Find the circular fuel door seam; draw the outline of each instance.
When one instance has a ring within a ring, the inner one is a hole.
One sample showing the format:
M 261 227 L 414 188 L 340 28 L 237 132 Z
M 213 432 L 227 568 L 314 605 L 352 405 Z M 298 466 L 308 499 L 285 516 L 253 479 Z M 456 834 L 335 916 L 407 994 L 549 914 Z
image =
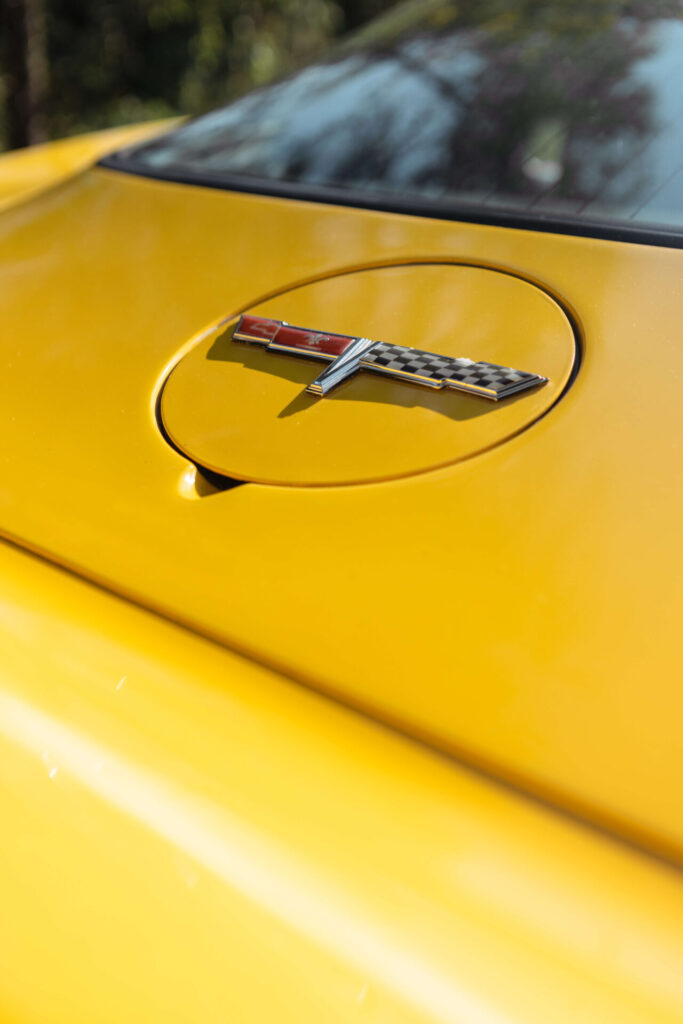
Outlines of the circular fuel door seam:
M 514 437 L 546 413 L 565 391 L 578 363 L 577 339 L 567 313 L 547 291 L 506 270 L 439 261 L 400 264 L 339 273 L 284 291 L 249 308 L 207 336 L 178 361 L 162 386 L 158 407 L 162 430 L 172 445 L 198 467 L 230 480 L 289 486 L 339 486 L 390 481 L 457 463 Z

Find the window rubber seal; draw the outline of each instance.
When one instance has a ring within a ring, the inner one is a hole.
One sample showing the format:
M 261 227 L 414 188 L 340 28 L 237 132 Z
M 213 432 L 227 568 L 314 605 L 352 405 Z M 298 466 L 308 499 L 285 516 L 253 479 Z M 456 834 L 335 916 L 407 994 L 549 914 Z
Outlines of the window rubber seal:
M 492 206 L 486 210 L 476 203 L 451 202 L 421 197 L 403 198 L 397 195 L 386 195 L 368 191 L 352 191 L 335 187 L 236 175 L 217 176 L 180 171 L 152 169 L 120 153 L 114 153 L 99 160 L 96 166 L 156 181 L 321 204 L 332 205 L 425 218 L 461 222 L 563 235 L 589 237 L 618 242 L 683 249 L 683 228 L 676 230 L 653 224 L 635 225 L 625 221 L 586 220 L 576 217 L 525 213 Z

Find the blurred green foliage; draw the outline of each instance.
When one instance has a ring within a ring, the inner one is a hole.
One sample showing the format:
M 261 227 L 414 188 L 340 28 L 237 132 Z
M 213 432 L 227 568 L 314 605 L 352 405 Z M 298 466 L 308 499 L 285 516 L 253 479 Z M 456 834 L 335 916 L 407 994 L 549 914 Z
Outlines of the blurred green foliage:
M 99 128 L 175 115 L 201 113 L 316 57 L 346 30 L 358 28 L 388 8 L 394 8 L 380 26 L 369 24 L 361 36 L 371 46 L 376 34 L 383 46 L 418 23 L 445 30 L 454 24 L 461 30 L 486 24 L 490 45 L 506 47 L 525 40 L 532 21 L 538 38 L 588 42 L 627 14 L 643 23 L 661 16 L 680 16 L 681 0 L 414 0 L 394 6 L 397 0 L 0 0 L 0 148 L 10 148 Z M 533 101 L 543 108 L 545 91 L 538 85 Z
M 0 147 L 5 148 L 104 127 L 184 113 L 201 113 L 316 56 L 346 29 L 354 28 L 390 5 L 390 0 L 0 0 Z

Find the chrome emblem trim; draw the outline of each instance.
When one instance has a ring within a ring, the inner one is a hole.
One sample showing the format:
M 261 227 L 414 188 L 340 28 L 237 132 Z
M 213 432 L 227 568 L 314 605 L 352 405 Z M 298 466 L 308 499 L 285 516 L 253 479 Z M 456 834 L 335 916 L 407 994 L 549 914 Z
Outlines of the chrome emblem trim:
M 233 334 L 233 341 L 263 345 L 267 350 L 324 360 L 330 363 L 306 389 L 308 393 L 322 397 L 361 369 L 433 389 L 451 389 L 480 396 L 496 401 L 546 383 L 548 378 L 524 371 L 460 357 L 449 357 L 410 347 L 390 344 L 365 338 L 316 331 L 294 326 L 282 321 L 246 315 L 240 318 Z

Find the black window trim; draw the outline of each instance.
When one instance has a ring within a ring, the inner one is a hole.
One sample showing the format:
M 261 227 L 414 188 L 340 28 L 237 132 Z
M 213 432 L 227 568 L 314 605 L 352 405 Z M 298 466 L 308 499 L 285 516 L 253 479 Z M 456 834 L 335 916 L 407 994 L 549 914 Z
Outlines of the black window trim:
M 158 181 L 250 194 L 420 217 L 574 236 L 582 236 L 614 241 L 683 249 L 683 229 L 675 230 L 658 225 L 583 219 L 569 216 L 547 216 L 539 210 L 531 214 L 499 207 L 483 208 L 475 202 L 469 203 L 419 197 L 404 198 L 400 196 L 271 179 L 233 175 L 212 176 L 208 174 L 156 169 L 138 163 L 126 152 L 116 152 L 101 159 L 96 166 Z

